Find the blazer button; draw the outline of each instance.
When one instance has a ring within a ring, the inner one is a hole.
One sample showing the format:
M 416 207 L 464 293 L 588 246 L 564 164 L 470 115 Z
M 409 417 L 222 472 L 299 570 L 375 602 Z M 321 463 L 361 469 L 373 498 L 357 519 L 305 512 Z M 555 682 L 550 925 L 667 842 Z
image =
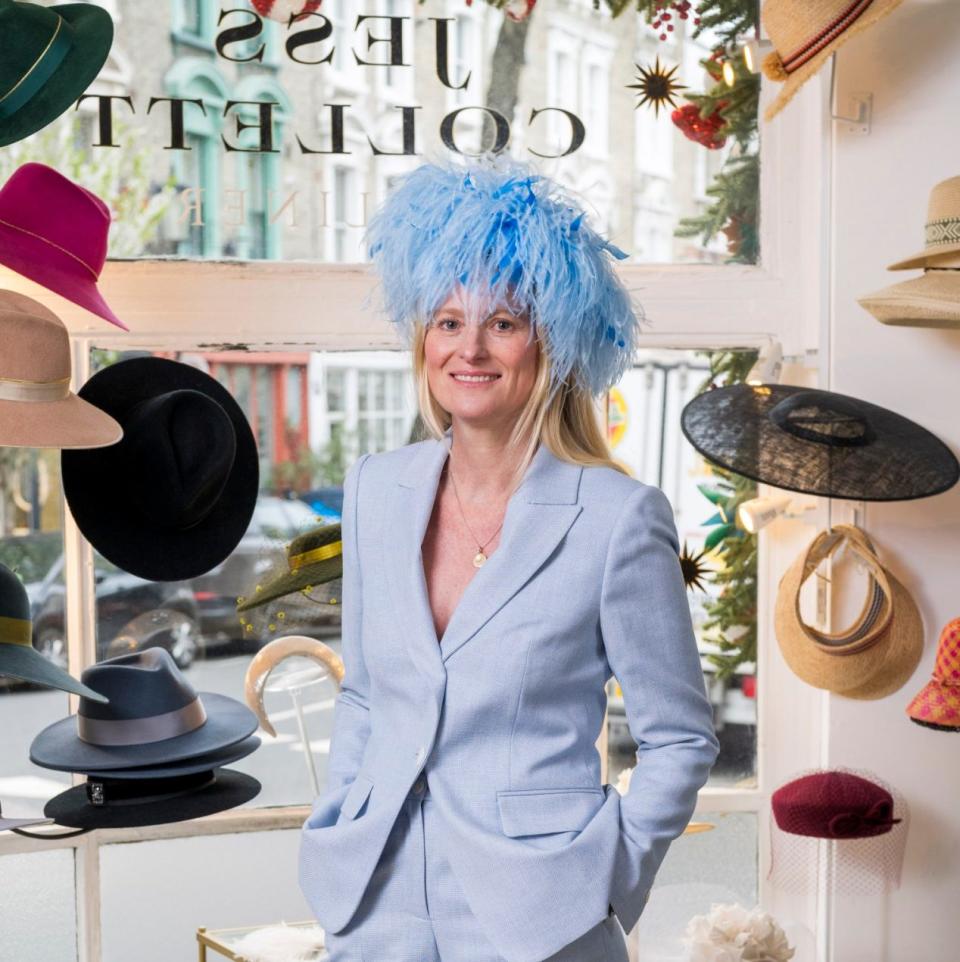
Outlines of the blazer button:
M 414 793 L 421 794 L 424 788 L 424 780 L 421 778 L 414 783 L 413 788 Z

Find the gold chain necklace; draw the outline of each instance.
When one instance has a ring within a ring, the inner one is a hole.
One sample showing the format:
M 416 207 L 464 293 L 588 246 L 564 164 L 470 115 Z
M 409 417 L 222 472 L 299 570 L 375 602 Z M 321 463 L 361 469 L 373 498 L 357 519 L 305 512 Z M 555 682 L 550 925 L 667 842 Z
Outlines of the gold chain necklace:
M 475 567 L 480 568 L 488 560 L 488 556 L 484 553 L 484 549 L 502 528 L 505 518 L 504 512 L 504 519 L 493 534 L 485 542 L 481 543 L 474 533 L 467 521 L 466 517 L 457 489 L 455 479 L 448 459 L 447 465 L 448 471 L 453 487 L 458 506 L 465 525 L 474 541 L 478 542 L 478 549 L 472 560 Z

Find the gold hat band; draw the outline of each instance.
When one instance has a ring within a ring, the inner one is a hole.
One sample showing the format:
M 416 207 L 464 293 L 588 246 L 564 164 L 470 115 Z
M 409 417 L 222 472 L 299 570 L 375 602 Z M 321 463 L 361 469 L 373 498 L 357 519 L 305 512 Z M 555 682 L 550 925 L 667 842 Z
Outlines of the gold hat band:
M 288 563 L 291 572 L 295 572 L 308 565 L 342 554 L 342 541 L 338 540 L 315 549 L 290 556 Z
M 69 257 L 86 269 L 96 282 L 99 280 L 99 273 L 92 267 L 74 253 L 52 240 L 19 225 L 0 218 L 0 224 L 39 240 Z
M 32 624 L 30 620 L 7 617 L 0 617 L 0 643 L 20 645 L 30 647 L 32 639 Z
M 69 389 L 70 377 L 47 382 L 39 382 L 0 377 L 0 400 L 34 402 L 53 402 L 66 399 L 69 395 Z

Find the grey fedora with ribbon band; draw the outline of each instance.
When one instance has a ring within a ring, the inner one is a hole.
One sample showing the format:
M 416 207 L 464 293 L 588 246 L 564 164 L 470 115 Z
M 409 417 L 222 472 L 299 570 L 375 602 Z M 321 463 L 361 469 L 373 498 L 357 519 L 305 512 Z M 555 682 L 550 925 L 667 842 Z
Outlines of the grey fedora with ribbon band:
M 37 3 L 0 0 L 0 147 L 14 143 L 45 127 L 70 107 L 96 78 L 110 51 L 114 33 L 113 22 L 108 12 L 96 4 L 80 3 L 46 6 Z
M 81 697 L 76 716 L 69 716 L 43 729 L 31 743 L 30 760 L 43 767 L 72 772 L 105 772 L 125 768 L 169 764 L 217 751 L 246 739 L 255 732 L 259 724 L 253 712 L 236 699 L 208 692 L 197 693 L 165 649 L 154 648 L 105 660 L 86 669 L 80 677 L 87 686 L 111 699 L 105 706 Z
M 114 418 L 70 391 L 71 367 L 69 336 L 65 325 L 53 312 L 34 299 L 12 291 L 0 290 L 0 408 L 0 446 L 66 448 L 92 448 L 112 445 L 122 439 L 122 428 Z

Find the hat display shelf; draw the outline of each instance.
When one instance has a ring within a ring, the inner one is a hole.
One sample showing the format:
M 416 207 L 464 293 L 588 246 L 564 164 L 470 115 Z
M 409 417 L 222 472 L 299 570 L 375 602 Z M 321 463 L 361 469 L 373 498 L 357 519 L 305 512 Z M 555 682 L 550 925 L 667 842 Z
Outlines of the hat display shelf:
M 258 717 L 261 727 L 270 735 L 277 735 L 264 706 L 264 694 L 284 692 L 290 697 L 305 761 L 314 796 L 320 793 L 320 785 L 306 724 L 303 699 L 305 692 L 333 677 L 338 688 L 344 674 L 343 661 L 329 646 L 315 639 L 300 635 L 276 638 L 263 647 L 251 661 L 245 676 L 245 701 Z

